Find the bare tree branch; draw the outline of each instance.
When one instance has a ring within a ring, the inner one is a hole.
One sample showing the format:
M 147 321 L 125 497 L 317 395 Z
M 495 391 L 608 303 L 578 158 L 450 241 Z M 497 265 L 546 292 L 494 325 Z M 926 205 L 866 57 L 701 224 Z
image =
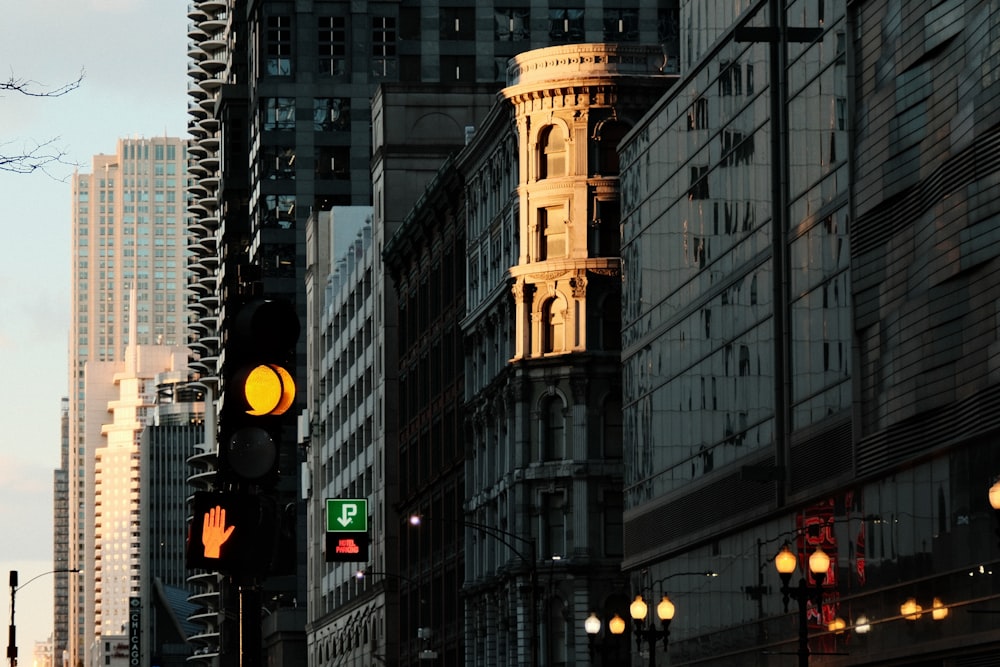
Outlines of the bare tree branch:
M 58 137 L 40 142 L 28 140 L 18 148 L 13 141 L 0 142 L 0 171 L 22 174 L 28 174 L 38 171 L 51 175 L 47 170 L 48 167 L 59 164 L 71 166 L 79 166 L 64 159 L 67 153 L 57 145 Z M 63 96 L 79 88 L 85 75 L 82 69 L 79 76 L 74 80 L 54 88 L 48 88 L 38 82 L 28 79 L 18 78 L 12 73 L 6 81 L 0 81 L 0 97 L 6 92 L 12 92 L 29 97 L 48 98 Z
M 0 91 L 10 91 L 31 97 L 59 97 L 79 88 L 84 77 L 84 72 L 82 69 L 79 76 L 73 81 L 64 84 L 56 88 L 46 89 L 38 82 L 32 80 L 14 77 L 13 72 L 6 81 L 0 81 Z
M 47 172 L 46 167 L 57 164 L 73 166 L 77 165 L 64 159 L 67 153 L 56 145 L 57 137 L 41 143 L 34 142 L 22 145 L 20 149 L 9 152 L 13 142 L 0 143 L 0 171 L 22 174 L 28 174 L 37 171 Z

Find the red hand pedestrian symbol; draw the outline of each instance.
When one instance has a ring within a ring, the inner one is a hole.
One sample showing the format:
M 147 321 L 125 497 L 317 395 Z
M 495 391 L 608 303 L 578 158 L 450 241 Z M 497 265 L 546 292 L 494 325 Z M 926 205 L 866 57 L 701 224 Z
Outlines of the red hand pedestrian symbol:
M 226 528 L 226 510 L 218 505 L 204 515 L 203 525 L 202 540 L 204 547 L 204 557 L 219 559 L 221 545 L 227 541 L 235 529 L 234 525 Z

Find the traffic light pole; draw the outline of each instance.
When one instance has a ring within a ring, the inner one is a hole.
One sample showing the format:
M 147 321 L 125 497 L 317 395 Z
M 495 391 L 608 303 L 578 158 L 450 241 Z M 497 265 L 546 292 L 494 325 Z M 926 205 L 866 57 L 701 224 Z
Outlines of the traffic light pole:
M 240 667 L 262 667 L 263 663 L 262 656 L 263 651 L 261 626 L 262 614 L 261 588 L 254 578 L 247 581 L 240 580 L 237 585 L 238 590 L 239 661 Z

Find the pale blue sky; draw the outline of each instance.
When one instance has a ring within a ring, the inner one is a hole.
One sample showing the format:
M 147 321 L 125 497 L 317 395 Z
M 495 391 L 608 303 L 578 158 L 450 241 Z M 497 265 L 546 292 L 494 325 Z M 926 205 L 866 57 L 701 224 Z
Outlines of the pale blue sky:
M 186 136 L 187 1 L 175 0 L 47 0 L 6 4 L 0 28 L 0 77 L 29 79 L 52 87 L 74 80 L 83 69 L 85 76 L 80 89 L 57 99 L 28 99 L 9 92 L 0 98 L 0 153 L 13 154 L 32 142 L 54 139 L 81 171 L 89 172 L 93 154 L 114 153 L 118 137 Z M 8 570 L 18 569 L 21 583 L 52 568 L 52 473 L 59 463 L 60 399 L 67 393 L 68 325 L 70 314 L 70 166 L 56 165 L 47 174 L 17 175 L 0 172 L 0 366 L 7 381 L 0 385 L 0 589 L 4 625 L 9 621 Z M 46 639 L 52 630 L 52 576 L 45 576 L 20 591 L 16 599 L 16 621 L 20 664 L 30 666 L 34 641 Z

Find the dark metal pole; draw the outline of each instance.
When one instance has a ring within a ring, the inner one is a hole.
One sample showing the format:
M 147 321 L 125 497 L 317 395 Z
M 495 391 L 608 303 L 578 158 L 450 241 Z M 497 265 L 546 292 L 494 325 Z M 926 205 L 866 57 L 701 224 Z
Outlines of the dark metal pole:
M 809 661 L 808 628 L 807 611 L 807 603 L 809 596 L 807 583 L 804 577 L 800 579 L 797 592 L 798 610 L 798 661 L 799 667 L 808 667 Z
M 16 667 L 18 651 L 16 643 L 15 608 L 15 598 L 18 585 L 18 572 L 12 569 L 9 573 L 9 581 L 11 597 L 9 634 L 7 651 L 10 667 Z
M 261 592 L 259 587 L 254 581 L 246 582 L 241 581 L 238 586 L 239 606 L 239 643 L 240 667 L 262 667 L 262 634 L 261 625 L 262 615 Z
M 539 667 L 538 609 L 537 590 L 537 550 L 535 538 L 530 538 L 530 596 L 531 610 L 530 614 L 531 632 L 531 663 L 533 667 Z

